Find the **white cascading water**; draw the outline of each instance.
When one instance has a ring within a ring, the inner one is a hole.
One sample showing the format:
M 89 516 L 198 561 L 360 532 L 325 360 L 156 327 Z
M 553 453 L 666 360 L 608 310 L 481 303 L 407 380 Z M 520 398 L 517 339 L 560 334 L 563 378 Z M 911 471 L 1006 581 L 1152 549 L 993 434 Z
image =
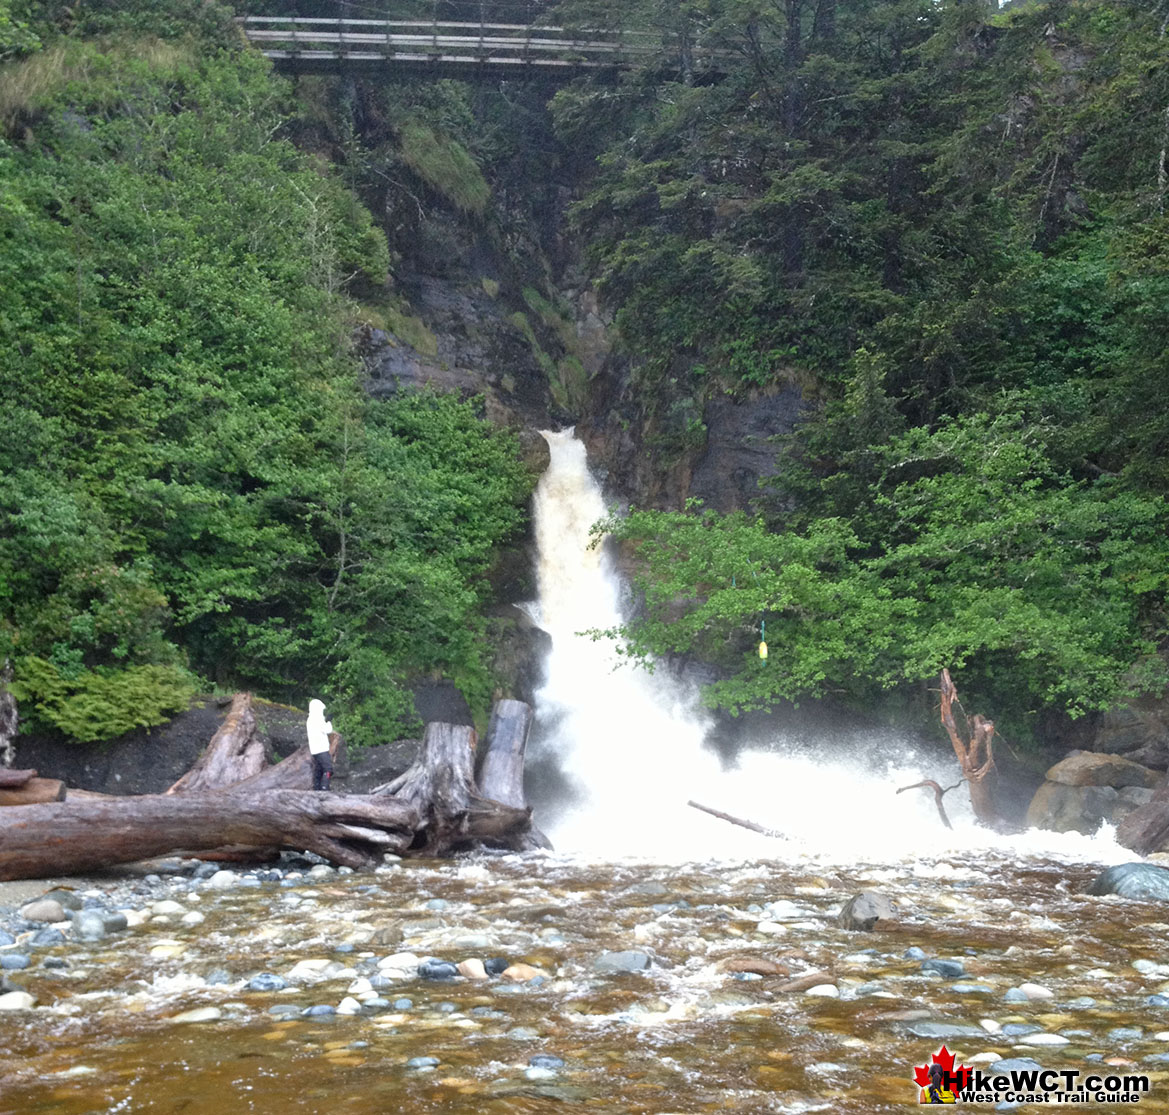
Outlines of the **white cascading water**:
M 967 795 L 957 790 L 945 798 L 954 831 L 941 827 L 930 792 L 919 789 L 897 797 L 897 788 L 931 777 L 946 785 L 956 781 L 953 758 L 916 755 L 891 733 L 822 741 L 823 756 L 805 742 L 776 736 L 741 754 L 730 770 L 703 744 L 710 725 L 696 693 L 661 670 L 651 673 L 621 658 L 612 641 L 584 633 L 616 627 L 621 621 L 621 582 L 589 530 L 607 514 L 601 491 L 588 469 L 585 447 L 570 430 L 544 433 L 552 459 L 534 494 L 539 598 L 532 615 L 552 639 L 543 687 L 537 695 L 538 740 L 533 758 L 554 761 L 571 787 L 574 800 L 550 807 L 537 801 L 537 818 L 559 852 L 673 862 L 715 858 L 823 858 L 874 863 L 985 847 L 1119 862 L 1128 855 L 1105 832 L 1093 838 L 1035 831 L 1005 839 L 973 825 Z M 787 834 L 784 842 L 757 834 L 689 808 L 690 799 Z

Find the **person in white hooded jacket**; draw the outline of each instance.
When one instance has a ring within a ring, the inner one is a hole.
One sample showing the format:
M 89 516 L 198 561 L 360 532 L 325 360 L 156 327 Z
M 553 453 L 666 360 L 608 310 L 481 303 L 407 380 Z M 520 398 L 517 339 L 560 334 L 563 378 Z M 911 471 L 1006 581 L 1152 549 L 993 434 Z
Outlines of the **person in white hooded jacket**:
M 332 731 L 332 724 L 324 718 L 325 706 L 320 699 L 312 699 L 309 704 L 309 713 L 306 723 L 306 728 L 309 748 L 312 760 L 313 790 L 328 790 L 333 771 L 333 766 L 329 742 L 329 735 Z

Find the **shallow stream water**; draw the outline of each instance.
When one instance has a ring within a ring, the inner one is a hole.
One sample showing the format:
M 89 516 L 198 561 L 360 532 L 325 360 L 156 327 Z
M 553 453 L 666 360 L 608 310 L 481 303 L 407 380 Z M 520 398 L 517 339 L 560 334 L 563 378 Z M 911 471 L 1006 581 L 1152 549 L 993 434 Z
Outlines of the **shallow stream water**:
M 1101 866 L 1132 858 L 1109 839 L 1034 833 L 1005 839 L 975 828 L 957 793 L 946 798 L 955 829 L 942 829 L 931 798 L 895 791 L 927 777 L 952 781 L 953 757 L 916 753 L 895 737 L 760 738 L 727 767 L 705 743 L 709 725 L 692 692 L 666 674 L 614 669 L 613 648 L 580 632 L 620 623 L 624 590 L 588 529 L 606 510 L 580 444 L 569 432 L 548 435 L 553 462 L 535 497 L 540 593 L 530 612 L 553 638 L 531 751 L 536 765 L 557 767 L 556 793 L 536 791 L 537 820 L 570 855 L 484 856 L 453 862 L 392 862 L 365 874 L 285 863 L 280 870 L 199 878 L 192 862 L 73 883 L 79 903 L 128 911 L 129 927 L 87 943 L 66 923 L 39 943 L 0 886 L 0 921 L 16 939 L 0 938 L 0 969 L 36 1006 L 0 1011 L 0 1115 L 123 1113 L 509 1113 L 888 1112 L 918 1103 L 913 1067 L 927 1064 L 943 1042 L 962 1062 L 985 1068 L 1003 1058 L 1028 1057 L 1044 1067 L 1148 1074 L 1151 1086 L 1139 1109 L 1169 1112 L 1169 1004 L 1169 933 L 1169 914 L 1158 904 L 1084 895 Z M 840 928 L 835 914 L 861 888 L 878 889 L 897 904 L 896 917 L 867 933 Z M 425 979 L 418 969 L 428 961 L 499 960 L 514 967 L 490 978 Z M 783 831 L 787 840 L 767 839 L 686 807 L 689 798 Z M 960 963 L 946 978 L 927 969 L 938 958 Z
M 912 1066 L 927 1063 L 943 1039 L 913 1034 L 925 1021 L 966 1026 L 944 1041 L 966 1064 L 1024 1055 L 1052 1068 L 1091 1068 L 1097 1054 L 1121 1071 L 1148 1073 L 1152 1086 L 1140 1109 L 1169 1112 L 1169 1008 L 1149 1006 L 1148 997 L 1169 987 L 1169 926 L 1159 905 L 1082 895 L 1099 865 L 989 851 L 974 855 L 869 866 L 768 860 L 679 865 L 583 864 L 560 858 L 485 857 L 453 863 L 394 863 L 375 873 L 301 875 L 256 885 L 242 877 L 226 890 L 181 874 L 167 875 L 140 894 L 151 902 L 170 899 L 206 917 L 195 927 L 140 905 L 150 920 L 98 942 L 32 950 L 37 965 L 21 975 L 38 1008 L 0 1014 L 0 1112 L 353 1112 L 713 1112 L 894 1111 L 917 1101 Z M 377 962 L 404 953 L 457 961 L 498 956 L 539 969 L 533 980 L 427 980 Z M 834 923 L 844 899 L 863 887 L 879 888 L 899 904 L 899 919 L 886 930 L 850 933 Z M 298 1013 L 309 1006 L 339 1006 L 351 989 L 372 998 L 359 980 L 382 971 L 393 985 L 375 993 L 389 1004 L 315 1018 Z M 652 960 L 644 971 L 608 974 L 593 967 L 598 957 L 614 950 L 643 950 Z M 911 948 L 962 962 L 966 975 L 943 980 L 904 954 Z M 1004 992 L 1027 982 L 1048 988 L 1051 999 L 1007 1003 Z M 281 974 L 289 987 L 271 993 L 246 989 L 261 971 Z M 776 974 L 746 979 L 730 969 L 761 960 L 776 962 Z M 991 1030 L 1028 1023 L 1053 1046 Z M 817 971 L 813 989 L 781 991 L 793 977 Z M 207 1021 L 181 1021 L 185 1013 L 214 1007 Z M 434 1067 L 408 1068 L 415 1057 L 437 1058 Z M 564 1060 L 542 1069 L 537 1053 Z M 53 955 L 69 967 L 44 968 Z

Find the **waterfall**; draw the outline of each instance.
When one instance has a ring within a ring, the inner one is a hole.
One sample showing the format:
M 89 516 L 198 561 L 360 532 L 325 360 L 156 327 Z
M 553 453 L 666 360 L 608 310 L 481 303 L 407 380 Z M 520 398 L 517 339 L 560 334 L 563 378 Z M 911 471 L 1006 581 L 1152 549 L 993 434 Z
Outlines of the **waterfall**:
M 958 780 L 948 747 L 920 755 L 895 732 L 867 732 L 858 737 L 795 738 L 777 729 L 741 755 L 728 770 L 705 744 L 711 724 L 696 691 L 661 668 L 651 672 L 622 658 L 612 640 L 587 634 L 612 628 L 622 622 L 622 583 L 603 546 L 589 531 L 607 512 L 601 489 L 589 470 L 584 446 L 570 430 L 545 433 L 551 461 L 533 496 L 539 598 L 530 612 L 551 638 L 543 686 L 536 696 L 536 727 L 531 752 L 534 767 L 557 767 L 560 793 L 532 786 L 537 821 L 560 852 L 674 862 L 690 859 L 819 856 L 841 861 L 880 861 L 1002 845 L 1005 839 L 973 825 L 968 797 L 959 789 L 944 799 L 954 830 L 941 828 L 931 793 L 920 789 L 898 796 L 896 789 L 932 777 L 947 786 Z M 1033 832 L 1014 840 L 1014 848 L 1103 858 L 1112 838 Z M 791 839 L 779 842 L 690 809 L 690 799 L 786 833 Z M 774 639 L 771 654 L 782 654 L 782 639 Z

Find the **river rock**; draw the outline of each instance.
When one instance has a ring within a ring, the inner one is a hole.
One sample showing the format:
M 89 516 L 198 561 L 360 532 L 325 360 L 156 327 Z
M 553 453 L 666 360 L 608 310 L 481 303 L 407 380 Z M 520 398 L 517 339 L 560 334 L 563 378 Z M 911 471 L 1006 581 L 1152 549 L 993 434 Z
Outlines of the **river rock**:
M 286 981 L 277 974 L 266 972 L 257 975 L 250 980 L 247 986 L 249 990 L 261 992 L 273 992 L 282 990 L 287 987 Z
M 627 972 L 643 971 L 651 966 L 651 957 L 646 953 L 639 950 L 625 950 L 613 952 L 607 952 L 597 957 L 593 963 L 593 970 L 604 973 Z
M 918 1037 L 943 1040 L 961 1037 L 968 1037 L 985 1038 L 983 1028 L 977 1026 L 947 1021 L 921 1021 L 911 1023 L 906 1027 L 908 1032 Z
M 225 890 L 230 889 L 236 885 L 238 878 L 235 872 L 228 870 L 216 870 L 207 880 L 207 887 L 214 890 Z
M 432 1071 L 440 1064 L 440 1060 L 436 1057 L 430 1056 L 418 1056 L 409 1059 L 406 1063 L 407 1068 L 414 1071 Z
M 31 964 L 31 958 L 25 954 L 15 953 L 4 953 L 0 955 L 0 969 L 10 971 L 27 969 Z
M 786 975 L 790 973 L 790 967 L 764 957 L 734 957 L 723 961 L 720 966 L 723 971 L 734 974 L 744 973 L 757 975 L 761 977 L 765 976 Z
M 1090 834 L 1098 830 L 1103 823 L 1116 824 L 1151 798 L 1154 791 L 1140 786 L 1129 786 L 1119 789 L 1109 786 L 1085 785 L 1069 785 L 1061 782 L 1045 781 L 1036 792 L 1028 808 L 1026 820 L 1029 826 L 1059 832 L 1074 831 Z
M 500 975 L 503 979 L 513 983 L 525 983 L 530 980 L 543 977 L 545 973 L 531 965 L 523 963 L 516 963 L 505 969 Z
M 956 979 L 966 974 L 964 966 L 960 961 L 941 958 L 929 958 L 921 963 L 921 971 L 926 972 L 933 972 L 939 974 L 945 979 Z
M 530 1067 L 554 1070 L 563 1067 L 565 1063 L 564 1059 L 555 1055 L 542 1053 L 531 1056 L 528 1063 Z
M 1046 780 L 1073 786 L 1108 786 L 1118 789 L 1132 786 L 1155 790 L 1162 776 L 1159 772 L 1115 754 L 1105 754 L 1074 750 L 1046 771 Z
M 1054 999 L 1054 992 L 1050 989 L 1044 986 L 1033 983 L 1025 983 L 1020 985 L 1018 989 L 1023 992 L 1029 1001 L 1046 1000 Z
M 37 932 L 31 940 L 30 944 L 37 947 L 52 947 L 56 945 L 64 943 L 65 937 L 62 931 L 52 926 L 47 926 Z
M 836 919 L 838 925 L 847 930 L 856 931 L 871 931 L 879 921 L 891 921 L 897 917 L 892 901 L 879 891 L 862 891 L 850 898 L 838 914 Z
M 213 1021 L 222 1018 L 222 1011 L 216 1007 L 208 1006 L 192 1009 L 171 1017 L 170 1021 L 174 1023 L 199 1023 Z
M 482 961 L 476 958 L 471 958 L 460 962 L 457 966 L 458 973 L 471 980 L 486 980 L 488 977 L 485 967 Z
M 417 971 L 418 976 L 427 980 L 447 980 L 455 978 L 459 973 L 457 966 L 453 963 L 432 959 L 428 959 L 419 964 Z
M 0 1011 L 23 1010 L 32 1009 L 36 1003 L 32 995 L 26 992 L 17 990 L 0 995 Z
M 1132 862 L 1106 868 L 1090 885 L 1087 891 L 1089 895 L 1101 895 L 1114 894 L 1130 899 L 1157 900 L 1169 900 L 1169 869 L 1144 862 Z
M 53 923 L 65 921 L 66 916 L 65 911 L 60 902 L 54 899 L 46 898 L 41 898 L 27 904 L 20 909 L 20 914 L 26 921 L 35 922 Z

